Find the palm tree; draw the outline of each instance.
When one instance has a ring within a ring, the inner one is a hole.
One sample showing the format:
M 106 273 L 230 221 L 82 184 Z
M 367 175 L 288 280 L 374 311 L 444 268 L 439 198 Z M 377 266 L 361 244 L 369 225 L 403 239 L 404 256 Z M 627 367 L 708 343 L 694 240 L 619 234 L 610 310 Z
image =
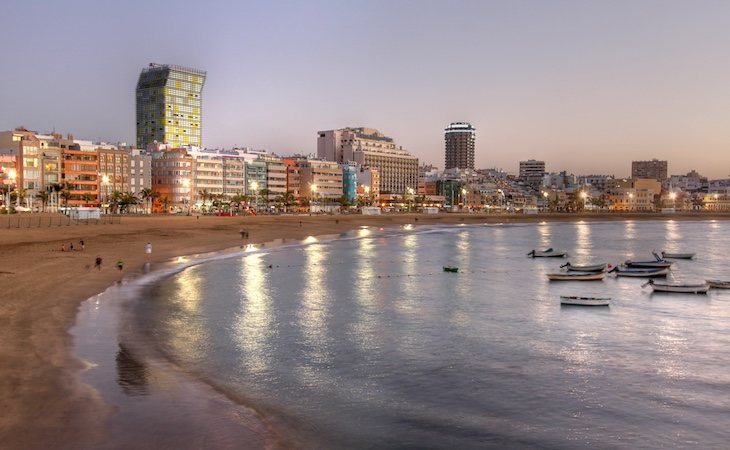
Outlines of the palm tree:
M 206 200 L 208 200 L 209 199 L 211 195 L 209 191 L 207 189 L 203 189 L 199 191 L 198 194 L 201 197 L 202 203 L 203 210 L 205 208 Z
M 160 198 L 160 202 L 162 203 L 163 207 L 163 212 L 165 213 L 169 212 L 170 199 L 168 196 L 164 196 Z
M 262 188 L 259 192 L 259 196 L 263 198 L 264 199 L 267 211 L 268 211 L 269 207 L 270 200 L 269 199 L 270 190 L 266 188 Z
M 138 200 L 136 196 L 131 192 L 127 192 L 127 193 L 122 194 L 120 201 L 121 207 L 123 212 L 128 212 L 128 208 L 130 205 L 134 205 L 138 204 Z
M 289 207 L 294 206 L 296 203 L 296 199 L 293 193 L 288 191 L 282 196 L 281 197 L 281 203 L 283 204 L 284 208 L 284 212 L 288 211 Z
M 71 183 L 67 182 L 62 185 L 62 188 L 60 192 L 60 196 L 64 199 L 65 203 L 65 206 L 68 206 L 69 200 L 72 198 L 71 189 L 73 189 L 73 185 Z
M 112 213 L 117 213 L 119 209 L 119 205 L 121 201 L 123 196 L 121 192 L 120 192 L 116 190 L 111 193 L 110 197 L 111 203 Z
M 18 188 L 16 189 L 17 195 L 17 199 L 19 205 L 21 200 L 26 198 L 27 194 L 27 189 L 23 188 Z
M 244 203 L 248 201 L 248 196 L 244 194 L 238 194 L 234 195 L 230 200 L 232 205 L 235 204 L 236 208 L 240 210 L 242 203 Z
M 91 202 L 93 200 L 93 196 L 91 193 L 87 192 L 86 192 L 82 194 L 82 199 L 87 203 Z
M 59 205 L 59 194 L 63 189 L 63 185 L 59 183 L 53 183 L 49 185 L 50 190 L 55 198 L 56 211 L 58 209 Z
M 154 191 L 150 188 L 144 188 L 140 191 L 139 196 L 145 203 L 146 207 L 149 206 L 148 212 L 151 213 L 151 202 L 153 198 L 153 193 Z

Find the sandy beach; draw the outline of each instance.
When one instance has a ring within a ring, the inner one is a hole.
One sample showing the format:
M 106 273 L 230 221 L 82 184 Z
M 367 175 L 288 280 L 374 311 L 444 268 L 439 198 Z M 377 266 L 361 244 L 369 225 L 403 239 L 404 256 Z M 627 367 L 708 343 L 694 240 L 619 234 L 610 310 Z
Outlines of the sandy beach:
M 78 374 L 83 367 L 73 354 L 69 329 L 73 326 L 80 303 L 124 277 L 139 273 L 146 260 L 145 245 L 148 241 L 154 246 L 149 261 L 161 262 L 177 256 L 221 250 L 247 243 L 259 243 L 281 238 L 302 239 L 312 235 L 336 234 L 362 225 L 384 227 L 414 224 L 494 223 L 507 222 L 638 220 L 727 220 L 730 215 L 714 214 L 676 214 L 664 216 L 653 214 L 594 214 L 576 215 L 558 214 L 527 216 L 492 216 L 481 214 L 441 214 L 437 215 L 330 216 L 188 217 L 184 216 L 122 217 L 120 223 L 92 225 L 85 224 L 36 228 L 7 228 L 8 222 L 17 218 L 0 217 L 0 289 L 2 296 L 0 312 L 0 442 L 3 448 L 91 448 L 104 439 L 105 422 L 112 412 L 92 389 L 79 381 Z M 96 270 L 93 265 L 97 256 L 102 258 L 102 270 Z M 123 271 L 116 270 L 118 260 L 125 262 Z M 248 231 L 248 239 L 242 239 L 240 230 Z M 61 251 L 62 245 L 69 249 L 71 243 L 75 251 Z M 80 240 L 85 242 L 85 250 L 80 250 Z

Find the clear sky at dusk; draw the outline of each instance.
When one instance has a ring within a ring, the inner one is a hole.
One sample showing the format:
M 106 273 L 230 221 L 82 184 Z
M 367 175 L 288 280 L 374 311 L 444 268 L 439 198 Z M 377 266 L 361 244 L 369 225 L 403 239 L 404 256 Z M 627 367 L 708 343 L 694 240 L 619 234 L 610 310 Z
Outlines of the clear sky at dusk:
M 632 159 L 668 158 L 671 175 L 695 169 L 710 177 L 728 177 L 730 166 L 730 1 L 510 1 L 496 2 L 368 1 L 234 2 L 74 1 L 54 2 L 4 0 L 0 17 L 3 64 L 0 73 L 0 130 L 22 125 L 38 131 L 70 131 L 80 138 L 134 142 L 134 89 L 140 70 L 151 62 L 178 64 L 208 71 L 203 97 L 203 141 L 207 147 L 251 146 L 285 154 L 316 151 L 317 130 L 354 126 L 376 127 L 424 161 L 443 167 L 443 128 L 451 121 L 470 121 L 478 128 L 476 167 L 499 167 L 515 173 L 520 159 L 544 159 L 549 171 L 565 169 L 578 174 L 596 173 L 628 176 Z

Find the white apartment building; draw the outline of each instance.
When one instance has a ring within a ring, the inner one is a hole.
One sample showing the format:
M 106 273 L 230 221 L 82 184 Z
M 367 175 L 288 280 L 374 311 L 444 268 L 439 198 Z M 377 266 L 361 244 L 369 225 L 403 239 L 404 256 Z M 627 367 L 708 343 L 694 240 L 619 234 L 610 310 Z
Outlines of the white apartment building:
M 359 127 L 324 131 L 318 132 L 318 157 L 325 160 L 341 163 L 354 162 L 363 167 L 378 169 L 380 177 L 380 191 L 384 193 L 402 194 L 410 188 L 417 189 L 418 185 L 419 171 L 418 158 L 412 155 L 401 146 L 397 146 L 391 138 L 384 135 L 375 129 Z

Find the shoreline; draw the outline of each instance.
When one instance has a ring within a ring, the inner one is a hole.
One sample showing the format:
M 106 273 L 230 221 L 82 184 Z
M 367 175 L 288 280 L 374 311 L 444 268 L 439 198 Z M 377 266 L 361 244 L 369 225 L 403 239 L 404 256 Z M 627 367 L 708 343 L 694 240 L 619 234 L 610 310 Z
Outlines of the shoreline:
M 166 217 L 123 217 L 120 224 L 80 225 L 46 228 L 0 229 L 0 248 L 5 257 L 0 259 L 0 278 L 4 295 L 0 313 L 0 353 L 3 363 L 0 369 L 0 404 L 5 412 L 0 418 L 0 439 L 6 448 L 37 448 L 53 446 L 84 448 L 98 446 L 105 436 L 105 420 L 112 413 L 96 392 L 79 379 L 84 366 L 73 353 L 73 337 L 70 332 L 83 302 L 102 292 L 121 279 L 140 272 L 147 259 L 143 249 L 146 242 L 153 243 L 152 263 L 162 263 L 178 256 L 222 251 L 246 244 L 257 244 L 280 239 L 304 239 L 309 236 L 336 234 L 361 226 L 392 227 L 416 222 L 420 225 L 454 225 L 462 223 L 522 223 L 645 220 L 729 220 L 730 214 L 695 213 L 685 214 L 607 213 L 519 215 L 450 214 L 433 215 L 412 214 L 371 216 L 353 215 L 324 216 Z M 85 251 L 60 252 L 61 244 L 78 243 L 82 238 L 85 242 Z M 101 272 L 93 268 L 95 256 L 104 258 Z M 117 260 L 124 260 L 124 271 L 119 273 L 114 266 Z M 251 239 L 242 240 L 239 233 L 242 228 L 248 231 Z

